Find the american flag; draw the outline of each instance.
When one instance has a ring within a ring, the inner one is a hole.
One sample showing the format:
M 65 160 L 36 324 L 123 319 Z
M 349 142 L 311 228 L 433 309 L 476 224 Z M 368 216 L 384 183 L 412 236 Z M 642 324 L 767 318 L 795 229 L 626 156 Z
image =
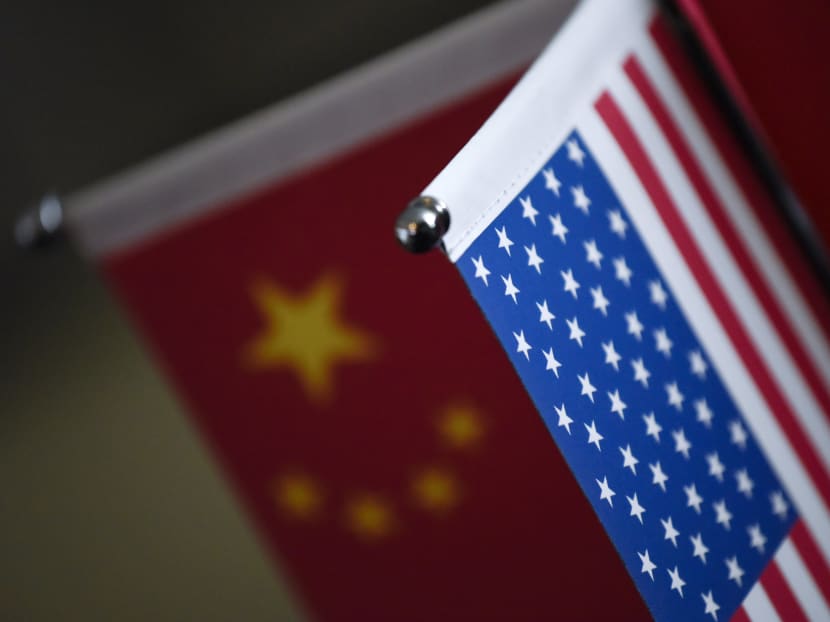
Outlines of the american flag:
M 656 619 L 663 620 L 830 620 L 830 349 L 819 299 L 795 254 L 772 222 L 772 209 L 662 20 L 650 17 L 621 58 L 617 58 L 557 146 L 480 230 L 453 258 L 502 344 Z M 602 577 L 597 577 L 597 597 L 602 598 Z M 556 562 L 579 565 L 579 558 Z

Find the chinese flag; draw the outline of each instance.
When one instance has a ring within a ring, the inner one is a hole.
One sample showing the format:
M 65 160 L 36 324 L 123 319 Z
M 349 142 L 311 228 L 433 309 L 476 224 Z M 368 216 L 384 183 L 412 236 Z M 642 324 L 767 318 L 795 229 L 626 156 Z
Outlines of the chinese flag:
M 336 157 L 103 258 L 103 269 L 151 345 L 256 524 L 267 547 L 293 585 L 311 616 L 322 620 L 561 620 L 648 619 L 648 614 L 632 582 L 460 280 L 438 252 L 426 257 L 411 257 L 397 247 L 391 226 L 398 211 L 472 135 L 509 90 L 507 82 L 489 87 Z

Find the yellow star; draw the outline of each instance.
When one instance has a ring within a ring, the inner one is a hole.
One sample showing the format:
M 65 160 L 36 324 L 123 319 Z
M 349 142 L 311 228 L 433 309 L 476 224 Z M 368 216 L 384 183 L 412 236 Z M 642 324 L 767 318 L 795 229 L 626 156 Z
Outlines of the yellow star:
M 395 522 L 393 512 L 383 500 L 374 495 L 366 494 L 355 497 L 346 505 L 346 516 L 348 527 L 361 537 L 369 539 L 377 539 L 387 535 L 392 531 Z
M 452 404 L 445 408 L 438 422 L 438 431 L 448 444 L 455 448 L 468 448 L 478 443 L 483 435 L 483 427 L 481 423 L 479 413 L 471 406 L 463 404 Z
M 436 468 L 428 468 L 421 472 L 412 482 L 412 491 L 416 501 L 421 507 L 429 511 L 440 513 L 448 511 L 457 504 L 459 494 L 457 482 L 453 476 L 446 471 Z
M 274 493 L 278 504 L 282 509 L 296 518 L 305 519 L 313 518 L 318 512 L 322 504 L 322 494 L 315 482 L 305 475 L 297 474 L 285 474 L 276 481 Z
M 349 361 L 365 361 L 375 357 L 377 349 L 374 340 L 364 333 L 346 324 L 340 317 L 342 283 L 333 276 L 324 276 L 308 291 L 301 295 L 288 293 L 267 280 L 256 280 L 251 289 L 253 300 L 265 321 L 265 328 L 244 350 L 244 359 L 247 364 L 258 369 L 286 367 L 295 373 L 309 398 L 317 403 L 327 403 L 332 397 L 333 367 L 339 363 Z

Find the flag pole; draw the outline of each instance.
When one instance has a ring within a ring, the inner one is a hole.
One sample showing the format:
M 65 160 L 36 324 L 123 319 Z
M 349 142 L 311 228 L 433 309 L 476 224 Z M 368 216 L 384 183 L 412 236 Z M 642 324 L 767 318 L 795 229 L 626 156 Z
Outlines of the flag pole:
M 660 0 L 661 9 L 675 33 L 691 58 L 701 78 L 726 119 L 735 137 L 770 195 L 777 210 L 802 249 L 805 257 L 826 293 L 830 293 L 830 257 L 807 212 L 759 134 L 760 128 L 755 128 L 746 115 L 752 112 L 743 110 L 738 100 L 719 71 L 716 63 L 678 0 Z

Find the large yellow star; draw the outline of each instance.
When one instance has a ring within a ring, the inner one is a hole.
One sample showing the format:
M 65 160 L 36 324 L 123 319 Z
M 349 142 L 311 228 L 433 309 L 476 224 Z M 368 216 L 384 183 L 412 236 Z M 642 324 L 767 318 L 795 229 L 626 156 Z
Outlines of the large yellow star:
M 245 349 L 244 358 L 247 364 L 258 369 L 284 367 L 294 372 L 309 398 L 318 404 L 330 401 L 333 390 L 333 367 L 339 363 L 349 361 L 365 361 L 374 357 L 377 351 L 376 343 L 370 336 L 345 323 L 340 316 L 342 282 L 330 274 L 319 279 L 310 290 L 302 294 L 291 294 L 268 280 L 256 280 L 250 290 L 255 304 L 265 320 L 265 328 Z

